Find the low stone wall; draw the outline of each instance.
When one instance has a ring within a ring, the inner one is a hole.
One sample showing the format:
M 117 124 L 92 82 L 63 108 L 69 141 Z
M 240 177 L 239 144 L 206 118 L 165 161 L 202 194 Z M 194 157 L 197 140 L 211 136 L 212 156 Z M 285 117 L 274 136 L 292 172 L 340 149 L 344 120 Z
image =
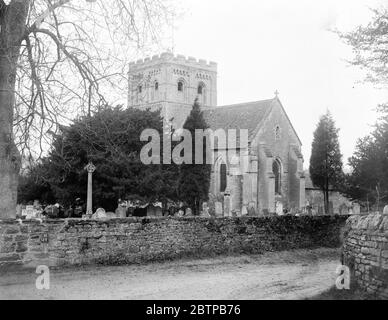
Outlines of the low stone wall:
M 351 282 L 378 298 L 388 299 L 388 215 L 375 214 L 360 216 L 351 216 L 348 220 L 344 229 L 343 260 L 343 264 L 349 267 L 351 272 Z
M 30 267 L 42 264 L 52 266 L 89 264 L 111 264 L 134 263 L 172 259 L 187 256 L 211 256 L 219 254 L 254 253 L 301 248 L 330 247 L 339 247 L 341 240 L 341 229 L 345 224 L 347 216 L 339 216 L 301 217 L 286 216 L 276 217 L 210 218 L 193 217 L 189 218 L 137 218 L 115 219 L 103 221 L 87 220 L 63 220 L 40 222 L 33 221 L 20 223 L 13 221 L 0 221 L 0 267 L 18 265 Z

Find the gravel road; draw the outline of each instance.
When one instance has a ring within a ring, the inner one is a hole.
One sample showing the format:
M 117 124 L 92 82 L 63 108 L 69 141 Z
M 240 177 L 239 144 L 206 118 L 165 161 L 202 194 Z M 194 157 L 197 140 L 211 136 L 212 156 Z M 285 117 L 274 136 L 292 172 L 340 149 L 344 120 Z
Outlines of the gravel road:
M 336 276 L 335 272 L 339 262 L 339 251 L 335 249 L 314 249 L 267 253 L 260 255 L 225 256 L 197 260 L 187 259 L 170 262 L 111 267 L 104 266 L 60 269 L 50 271 L 50 290 L 37 290 L 35 284 L 38 275 L 32 270 L 26 270 L 15 272 L 8 271 L 0 275 L 0 299 L 167 299 L 183 299 L 187 300 L 206 299 L 228 299 L 232 300 L 245 299 L 302 299 L 316 295 L 332 287 L 335 283 Z

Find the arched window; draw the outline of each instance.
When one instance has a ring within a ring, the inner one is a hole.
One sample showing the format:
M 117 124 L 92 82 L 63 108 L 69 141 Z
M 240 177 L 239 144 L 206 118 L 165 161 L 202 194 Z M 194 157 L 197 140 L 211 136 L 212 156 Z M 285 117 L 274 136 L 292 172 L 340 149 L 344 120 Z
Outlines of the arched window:
M 200 95 L 204 94 L 203 93 L 203 86 L 204 85 L 200 84 L 199 83 L 197 93 Z
M 220 192 L 225 192 L 227 185 L 227 169 L 226 164 L 222 163 L 220 166 Z
M 179 81 L 178 84 L 178 90 L 179 92 L 183 92 L 183 89 L 184 85 L 183 81 Z
M 273 163 L 273 173 L 275 177 L 275 194 L 281 194 L 281 169 L 279 161 L 275 160 Z
M 156 81 L 154 85 L 155 92 L 156 91 L 158 91 L 159 87 L 159 83 Z
M 142 93 L 142 87 L 140 84 L 138 87 L 138 93 Z

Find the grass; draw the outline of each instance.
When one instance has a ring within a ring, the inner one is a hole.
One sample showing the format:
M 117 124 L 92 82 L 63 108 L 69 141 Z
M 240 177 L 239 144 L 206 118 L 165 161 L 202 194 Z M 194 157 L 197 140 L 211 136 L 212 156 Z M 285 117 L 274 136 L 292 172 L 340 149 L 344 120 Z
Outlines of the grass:
M 333 287 L 326 291 L 316 296 L 306 299 L 309 300 L 377 300 L 376 297 L 358 288 L 352 288 L 349 290 L 338 290 L 334 285 Z

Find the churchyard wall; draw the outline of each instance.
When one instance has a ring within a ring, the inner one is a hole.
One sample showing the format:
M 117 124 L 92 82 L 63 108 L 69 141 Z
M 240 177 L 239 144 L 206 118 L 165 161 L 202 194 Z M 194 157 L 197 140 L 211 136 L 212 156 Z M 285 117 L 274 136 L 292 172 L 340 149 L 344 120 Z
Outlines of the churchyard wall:
M 388 215 L 377 214 L 367 215 L 359 215 L 351 216 L 347 222 L 344 231 L 343 258 L 343 264 L 349 267 L 350 271 L 350 279 L 353 285 L 357 286 L 378 298 L 388 299 Z
M 277 217 L 204 218 L 200 217 L 170 218 L 132 218 L 104 220 L 80 220 L 26 221 L 22 223 L 15 221 L 0 221 L 0 268 L 18 265 L 25 267 L 35 267 L 39 265 L 57 266 L 89 264 L 127 264 L 178 258 L 183 257 L 203 257 L 224 254 L 254 254 L 270 251 L 322 247 L 340 247 L 341 231 L 348 216 L 321 216 L 317 217 L 305 216 L 284 216 Z

